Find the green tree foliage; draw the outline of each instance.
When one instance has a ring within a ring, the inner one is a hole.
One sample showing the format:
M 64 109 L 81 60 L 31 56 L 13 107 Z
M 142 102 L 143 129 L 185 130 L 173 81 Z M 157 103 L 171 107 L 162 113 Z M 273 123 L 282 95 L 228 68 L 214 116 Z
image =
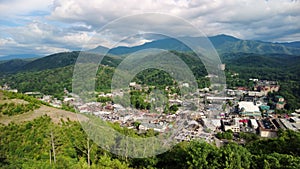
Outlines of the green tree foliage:
M 230 130 L 228 130 L 224 132 L 218 132 L 216 135 L 217 138 L 222 139 L 232 140 L 233 138 L 233 132 Z
M 109 97 L 105 97 L 101 96 L 102 97 L 98 97 L 97 100 L 99 102 L 106 103 L 107 102 L 111 102 L 112 100 L 113 99 Z
M 221 158 L 220 163 L 220 168 L 236 169 L 245 168 L 245 169 L 250 168 L 251 160 L 251 153 L 245 148 L 234 143 L 229 143 L 229 144 L 225 146 L 220 149 Z
M 135 91 L 131 91 L 130 94 L 131 95 L 130 98 L 131 105 L 135 108 L 140 109 L 145 109 L 149 110 L 151 108 L 151 104 L 150 103 L 145 101 L 146 99 L 146 93 L 143 93 L 139 91 L 133 90 Z
M 178 109 L 178 105 L 172 105 L 172 107 L 171 105 L 169 109 L 171 113 L 176 113 L 176 112 Z
M 2 93 L 6 98 L 13 99 L 22 99 L 28 102 L 29 103 L 15 103 L 13 102 L 0 104 L 0 113 L 10 116 L 26 113 L 34 110 L 40 108 L 40 106 L 42 103 L 42 102 L 30 96 L 24 95 L 19 93 L 15 93 L 11 92 L 1 91 L 1 95 Z
M 153 157 L 133 159 L 121 157 L 110 153 L 100 147 L 88 138 L 80 123 L 68 121 L 61 121 L 60 124 L 54 124 L 48 116 L 43 116 L 32 121 L 19 124 L 10 123 L 8 126 L 0 125 L 0 168 L 84 168 L 119 168 L 123 169 L 130 168 L 168 168 L 173 169 L 196 168 L 226 168 L 230 169 L 249 168 L 299 168 L 300 160 L 299 152 L 300 133 L 288 130 L 279 132 L 278 138 L 251 141 L 244 146 L 238 145 L 233 142 L 218 148 L 201 140 L 196 140 L 189 142 L 182 142 L 176 145 L 165 153 Z M 150 137 L 156 135 L 152 130 L 145 134 L 139 134 L 134 130 L 120 127 L 120 124 L 110 124 L 114 129 L 123 134 L 133 137 Z
M 8 103 L 3 103 L 5 104 L 0 104 L 0 113 L 1 111 L 4 115 L 8 115 L 10 116 L 14 115 L 21 114 L 31 111 L 40 107 L 38 104 L 31 103 L 25 104 Z
M 258 135 L 254 133 L 248 133 L 240 132 L 239 134 L 239 138 L 245 139 L 247 142 L 254 141 L 259 139 Z

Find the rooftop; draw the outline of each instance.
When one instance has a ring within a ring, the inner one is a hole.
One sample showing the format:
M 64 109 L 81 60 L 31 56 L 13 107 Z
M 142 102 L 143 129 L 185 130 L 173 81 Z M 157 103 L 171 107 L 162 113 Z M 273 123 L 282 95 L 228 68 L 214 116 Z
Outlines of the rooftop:
M 242 101 L 237 104 L 239 104 L 239 108 L 241 109 L 244 108 L 245 112 L 260 112 L 259 107 L 259 105 L 254 105 L 254 103 L 252 102 Z

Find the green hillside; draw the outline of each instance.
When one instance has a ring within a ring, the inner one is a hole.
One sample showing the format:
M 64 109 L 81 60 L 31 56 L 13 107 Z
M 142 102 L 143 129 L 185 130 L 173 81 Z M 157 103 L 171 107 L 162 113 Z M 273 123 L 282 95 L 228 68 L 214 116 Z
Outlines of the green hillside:
M 13 168 L 47 168 L 68 169 L 109 168 L 123 169 L 132 168 L 163 168 L 172 169 L 195 168 L 226 168 L 230 169 L 239 168 L 243 168 L 247 169 L 254 168 L 300 168 L 300 133 L 291 131 L 280 131 L 278 138 L 261 140 L 254 139 L 250 141 L 244 146 L 231 142 L 219 148 L 214 145 L 205 142 L 201 140 L 197 140 L 190 142 L 182 142 L 178 144 L 165 153 L 152 157 L 135 159 L 127 157 L 121 157 L 110 153 L 99 146 L 87 137 L 79 122 L 75 122 L 67 120 L 62 120 L 58 123 L 54 123 L 49 116 L 44 115 L 31 121 L 17 124 L 12 122 L 8 125 L 0 125 L 0 168 L 6 169 Z M 141 138 L 145 136 L 137 134 L 133 129 L 121 128 L 116 124 L 110 124 L 121 133 L 129 135 L 130 137 Z M 149 132 L 146 136 L 153 136 L 153 132 Z
M 232 83 L 229 76 L 227 82 L 229 87 L 233 87 L 237 85 L 246 85 L 249 78 L 255 78 L 273 80 L 279 81 L 281 87 L 280 94 L 284 96 L 287 100 L 287 108 L 292 110 L 300 107 L 300 91 L 299 87 L 300 79 L 300 57 L 294 55 L 272 54 L 235 53 L 225 53 L 220 56 L 221 58 L 226 65 L 226 72 L 236 72 L 240 74 L 240 83 Z M 17 88 L 20 92 L 37 91 L 56 96 L 60 98 L 63 93 L 63 89 L 65 88 L 71 91 L 73 71 L 73 66 L 78 56 L 78 52 L 62 53 L 49 56 L 29 62 L 22 62 L 18 72 L 11 74 L 3 73 L 0 80 L 0 84 L 8 83 L 13 88 Z M 122 61 L 126 57 L 110 55 L 110 56 L 104 58 L 101 64 L 109 66 L 100 66 L 96 77 L 96 91 L 101 91 L 110 92 L 111 82 L 115 69 Z M 174 54 L 178 56 L 189 66 L 195 76 L 200 88 L 207 87 L 209 84 L 209 79 L 204 78 L 207 74 L 205 68 L 200 59 L 190 52 L 186 52 L 170 51 Z M 138 74 L 133 80 L 142 84 L 153 85 L 155 84 L 163 88 L 166 85 L 173 84 L 173 78 L 165 72 L 154 69 L 148 69 Z M 123 78 L 130 77 L 124 71 Z M 181 67 L 177 68 L 180 72 Z M 7 69 L 9 67 L 2 67 Z
M 48 109 L 39 101 L 29 96 L 6 92 L 0 92 L 0 104 L 10 103 L 19 104 L 30 106 L 30 103 L 41 106 L 40 108 L 36 107 L 28 112 L 24 112 L 10 116 L 0 113 L 0 168 L 6 169 L 17 168 L 49 168 L 66 169 L 111 168 L 123 169 L 132 168 L 163 168 L 172 169 L 195 168 L 226 168 L 230 169 L 239 168 L 300 168 L 300 133 L 289 130 L 283 131 L 279 129 L 277 138 L 263 139 L 259 139 L 248 133 L 239 134 L 238 137 L 246 140 L 245 145 L 239 145 L 231 141 L 219 148 L 202 140 L 194 140 L 190 142 L 180 142 L 169 150 L 161 154 L 152 157 L 144 158 L 131 158 L 127 156 L 122 157 L 111 153 L 90 140 L 81 125 L 76 119 L 77 115 L 74 113 L 63 111 L 58 111 L 54 108 Z M 117 124 L 107 123 L 113 128 L 122 134 L 136 138 L 152 137 L 156 134 L 151 130 L 141 135 L 135 130 L 121 127 Z M 115 138 L 116 146 L 124 144 L 124 140 L 119 140 L 119 137 L 110 137 Z M 16 110 L 8 110 L 13 112 Z M 13 121 L 8 123 L 5 121 Z
M 17 59 L 12 59 L 14 60 L 2 61 L 0 64 L 0 72 L 5 73 L 10 73 L 18 71 L 19 69 L 31 61 L 27 60 Z

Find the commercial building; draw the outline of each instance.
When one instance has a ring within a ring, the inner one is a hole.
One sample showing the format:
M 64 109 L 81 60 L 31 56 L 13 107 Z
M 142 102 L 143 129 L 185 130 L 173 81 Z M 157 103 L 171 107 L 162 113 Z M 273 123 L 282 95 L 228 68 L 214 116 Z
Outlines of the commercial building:
M 261 116 L 261 111 L 260 113 L 259 106 L 262 104 L 258 103 L 255 104 L 255 102 L 242 101 L 238 103 L 240 111 L 240 115 L 245 116 Z
M 263 119 L 258 121 L 259 127 L 259 135 L 262 137 L 276 137 L 277 135 L 278 128 L 275 125 L 271 120 L 266 118 L 267 119 Z
M 222 119 L 221 124 L 222 122 L 222 127 L 224 131 L 231 130 L 234 132 L 240 132 L 240 127 L 239 122 L 240 118 L 236 118 L 232 119 Z

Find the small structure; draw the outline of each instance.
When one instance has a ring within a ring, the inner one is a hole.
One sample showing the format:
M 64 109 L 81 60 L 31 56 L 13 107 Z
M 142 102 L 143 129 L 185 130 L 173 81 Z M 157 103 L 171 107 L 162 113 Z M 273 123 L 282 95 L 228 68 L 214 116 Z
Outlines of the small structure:
M 276 109 L 283 109 L 285 105 L 285 101 L 284 97 L 278 95 L 276 96 L 275 97 L 276 105 Z
M 261 92 L 255 91 L 248 91 L 248 96 L 256 97 L 260 97 L 264 96 L 264 92 L 259 91 Z
M 220 70 L 223 70 L 224 71 L 226 67 L 226 64 L 220 64 Z
M 270 106 L 265 105 L 261 105 L 260 107 L 259 105 L 259 108 L 262 113 L 264 117 L 268 117 L 269 115 Z
M 276 101 L 279 102 L 284 102 L 285 101 L 284 97 L 283 97 L 279 95 L 278 95 L 276 96 L 275 97 Z

